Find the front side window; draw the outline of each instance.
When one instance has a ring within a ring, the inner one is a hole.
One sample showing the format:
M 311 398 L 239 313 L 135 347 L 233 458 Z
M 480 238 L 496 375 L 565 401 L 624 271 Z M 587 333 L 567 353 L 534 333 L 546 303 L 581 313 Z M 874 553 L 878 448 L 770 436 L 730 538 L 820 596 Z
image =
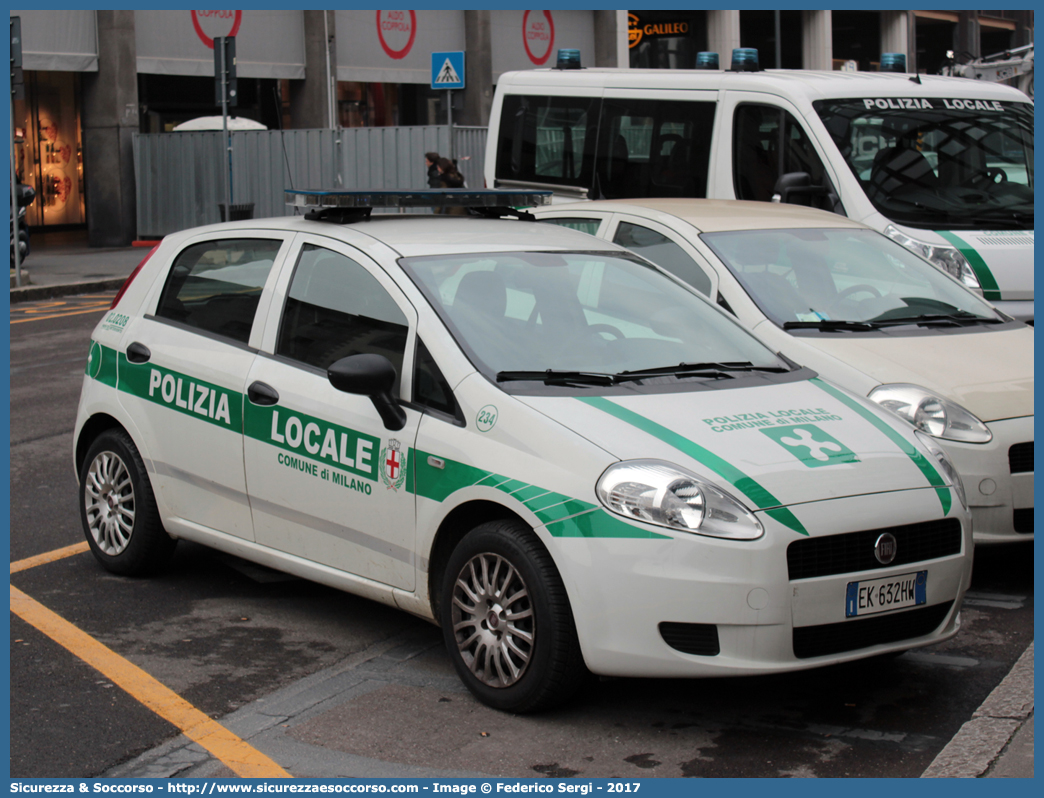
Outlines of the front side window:
M 786 110 L 774 106 L 751 104 L 737 106 L 734 119 L 733 161 L 735 197 L 745 200 L 771 201 L 778 178 L 783 174 L 801 172 L 809 174 L 813 186 L 827 186 L 829 182 L 823 166 L 810 138 L 800 123 Z M 832 210 L 832 201 L 825 195 L 806 194 L 793 194 L 791 202 Z
M 749 362 L 757 366 L 781 368 L 778 358 L 744 329 L 717 311 L 703 298 L 643 261 L 618 252 L 513 252 L 404 258 L 399 263 L 427 297 L 474 365 L 493 380 L 502 372 L 559 370 L 616 374 L 623 371 L 676 366 L 681 363 Z
M 766 316 L 779 325 L 793 328 L 806 325 L 828 329 L 833 324 L 848 322 L 864 324 L 866 328 L 891 326 L 943 319 L 948 324 L 996 323 L 1002 319 L 985 301 L 924 260 L 876 231 L 856 229 L 782 229 L 701 234 L 701 238 L 710 246 Z
M 921 229 L 1033 229 L 1034 128 L 1033 106 L 1029 103 L 934 98 L 908 99 L 854 99 L 819 101 L 812 103 L 841 154 L 875 208 L 890 220 Z
M 192 245 L 178 255 L 172 267 L 158 305 L 156 316 L 174 321 L 245 344 L 248 341 L 262 290 L 283 241 L 247 238 L 243 239 L 223 239 Z
M 710 277 L 685 251 L 680 245 L 663 235 L 646 227 L 626 222 L 621 222 L 612 242 L 639 254 L 675 275 L 705 295 L 710 295 L 712 283 Z
M 307 243 L 303 248 L 294 272 L 282 317 L 275 354 L 324 370 L 337 360 L 355 354 L 371 353 L 386 356 L 395 367 L 397 375 L 401 375 L 408 330 L 407 318 L 391 296 L 365 267 L 345 255 Z

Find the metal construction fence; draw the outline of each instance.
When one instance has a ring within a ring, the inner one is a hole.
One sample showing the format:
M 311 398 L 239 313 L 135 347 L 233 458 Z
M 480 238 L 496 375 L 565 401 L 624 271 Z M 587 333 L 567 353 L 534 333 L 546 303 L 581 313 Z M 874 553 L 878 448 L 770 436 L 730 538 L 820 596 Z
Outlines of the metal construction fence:
M 444 126 L 425 126 L 232 132 L 232 205 L 253 204 L 254 218 L 288 215 L 293 212 L 284 203 L 285 188 L 415 189 L 428 187 L 423 154 L 432 151 L 449 154 L 450 128 Z M 220 221 L 225 192 L 227 166 L 222 131 L 133 135 L 136 184 L 138 238 L 157 238 L 175 231 Z M 481 187 L 486 137 L 485 127 L 454 127 L 454 155 L 469 187 Z

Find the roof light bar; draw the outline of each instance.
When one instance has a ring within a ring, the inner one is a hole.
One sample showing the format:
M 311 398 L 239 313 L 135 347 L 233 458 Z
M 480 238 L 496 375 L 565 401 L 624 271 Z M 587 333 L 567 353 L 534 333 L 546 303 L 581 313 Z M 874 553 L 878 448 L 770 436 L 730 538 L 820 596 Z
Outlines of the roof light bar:
M 319 209 L 354 209 L 360 211 L 377 208 L 446 208 L 453 207 L 478 208 L 530 207 L 550 204 L 552 191 L 476 189 L 361 190 L 288 189 L 284 191 L 286 204 L 296 208 Z

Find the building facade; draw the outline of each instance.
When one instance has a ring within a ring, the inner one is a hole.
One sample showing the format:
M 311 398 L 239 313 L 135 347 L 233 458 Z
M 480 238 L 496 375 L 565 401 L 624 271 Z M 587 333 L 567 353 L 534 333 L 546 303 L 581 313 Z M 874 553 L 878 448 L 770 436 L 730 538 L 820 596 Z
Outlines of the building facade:
M 553 66 L 558 48 L 579 48 L 584 66 L 693 68 L 698 51 L 719 51 L 725 67 L 733 47 L 757 47 L 763 67 L 876 70 L 881 52 L 906 52 L 911 71 L 938 72 L 949 49 L 975 57 L 1032 42 L 1033 12 L 917 11 L 763 11 L 283 10 L 15 10 L 21 21 L 26 97 L 15 104 L 13 123 L 18 177 L 36 188 L 37 199 L 27 212 L 34 228 L 86 228 L 92 246 L 124 246 L 136 237 L 132 136 L 135 132 L 160 133 L 189 118 L 220 114 L 214 87 L 214 37 L 236 36 L 238 101 L 230 113 L 259 121 L 271 128 L 312 128 L 444 124 L 451 109 L 455 125 L 486 125 L 497 78 L 506 71 Z M 432 52 L 464 51 L 466 89 L 451 93 L 431 89 Z

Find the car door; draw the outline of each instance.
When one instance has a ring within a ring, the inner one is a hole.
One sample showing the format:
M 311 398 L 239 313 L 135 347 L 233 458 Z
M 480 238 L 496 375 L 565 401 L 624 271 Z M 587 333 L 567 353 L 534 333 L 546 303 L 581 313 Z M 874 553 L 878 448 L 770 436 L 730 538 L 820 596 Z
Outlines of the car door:
M 391 360 L 398 376 L 393 393 L 408 390 L 412 376 L 403 363 L 412 363 L 417 312 L 387 274 L 365 254 L 336 240 L 303 234 L 296 241 L 276 288 L 272 319 L 260 353 L 250 368 L 245 406 L 245 447 L 247 483 L 257 543 L 301 558 L 394 587 L 413 590 L 415 507 L 408 481 L 412 476 L 408 455 L 414 445 L 420 412 L 405 406 L 406 423 L 401 430 L 387 430 L 370 397 L 345 393 L 332 387 L 325 369 L 341 358 L 357 354 L 380 354 Z
M 243 458 L 243 399 L 248 371 L 253 362 L 271 295 L 274 267 L 289 250 L 290 235 L 277 232 L 236 230 L 220 236 L 212 233 L 190 239 L 174 257 L 169 271 L 146 301 L 147 312 L 128 321 L 118 362 L 121 402 L 137 424 L 157 498 L 177 524 L 179 520 L 247 539 L 254 537 L 246 491 Z

